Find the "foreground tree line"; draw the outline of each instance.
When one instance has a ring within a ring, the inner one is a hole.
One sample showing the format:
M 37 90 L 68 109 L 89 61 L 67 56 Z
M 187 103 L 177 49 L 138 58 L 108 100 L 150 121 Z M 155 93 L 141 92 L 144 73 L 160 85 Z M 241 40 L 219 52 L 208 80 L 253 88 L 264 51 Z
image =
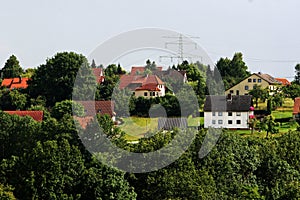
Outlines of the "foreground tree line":
M 216 145 L 205 158 L 200 159 L 198 154 L 207 132 L 191 129 L 185 134 L 195 133 L 196 137 L 187 151 L 177 161 L 162 169 L 147 173 L 135 174 L 123 172 L 100 163 L 87 151 L 79 138 L 75 124 L 71 115 L 67 113 L 59 119 L 54 118 L 51 114 L 42 122 L 37 122 L 28 117 L 19 117 L 0 112 L 0 140 L 1 144 L 0 155 L 0 198 L 16 199 L 158 199 L 293 199 L 300 199 L 300 147 L 300 132 L 290 132 L 277 138 L 266 139 L 250 137 L 242 137 L 228 131 L 222 133 Z M 127 144 L 120 129 L 114 128 L 109 117 L 99 116 L 98 120 L 108 137 L 119 147 L 132 152 L 150 152 L 162 148 L 173 139 L 177 132 L 160 132 L 149 138 L 142 138 L 138 144 Z

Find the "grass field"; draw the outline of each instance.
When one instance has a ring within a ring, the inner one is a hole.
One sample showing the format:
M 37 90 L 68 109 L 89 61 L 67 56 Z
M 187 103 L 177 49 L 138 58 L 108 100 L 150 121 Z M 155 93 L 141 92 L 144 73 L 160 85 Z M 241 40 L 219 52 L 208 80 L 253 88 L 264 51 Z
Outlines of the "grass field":
M 124 123 L 123 124 L 119 126 L 126 134 L 125 138 L 128 140 L 137 140 L 140 138 L 144 137 L 144 136 L 147 132 L 151 132 L 157 130 L 158 118 L 148 118 L 134 117 L 131 117 L 127 118 L 123 118 Z
M 126 134 L 125 138 L 128 140 L 137 140 L 140 138 L 144 137 L 145 134 L 149 132 L 153 132 L 157 130 L 158 122 L 158 118 L 149 118 L 135 117 L 132 117 L 128 118 L 123 118 L 123 124 L 119 126 Z M 204 118 L 202 117 L 196 117 L 194 118 L 190 116 L 188 119 L 188 126 L 199 126 L 199 125 L 204 123 Z

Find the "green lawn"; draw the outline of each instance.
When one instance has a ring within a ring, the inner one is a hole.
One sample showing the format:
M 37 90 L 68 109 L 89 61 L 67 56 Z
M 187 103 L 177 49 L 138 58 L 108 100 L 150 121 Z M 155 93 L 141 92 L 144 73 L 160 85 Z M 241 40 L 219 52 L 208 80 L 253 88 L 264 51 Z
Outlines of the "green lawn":
M 158 120 L 158 118 L 148 118 L 134 117 L 131 117 L 127 118 L 123 118 L 124 123 L 118 127 L 122 128 L 120 129 L 126 133 L 126 136 L 125 136 L 127 140 L 137 140 L 140 138 L 144 137 L 144 136 L 147 132 L 151 132 L 157 130 Z
M 123 118 L 124 123 L 123 124 L 119 126 L 126 134 L 125 138 L 130 141 L 134 140 L 138 140 L 140 138 L 144 137 L 144 135 L 148 132 L 153 132 L 157 130 L 158 120 L 158 118 L 149 118 L 135 117 L 132 117 L 128 118 Z M 188 119 L 188 126 L 199 126 L 199 125 L 204 123 L 204 118 L 202 117 L 194 117 L 194 118 L 190 116 Z

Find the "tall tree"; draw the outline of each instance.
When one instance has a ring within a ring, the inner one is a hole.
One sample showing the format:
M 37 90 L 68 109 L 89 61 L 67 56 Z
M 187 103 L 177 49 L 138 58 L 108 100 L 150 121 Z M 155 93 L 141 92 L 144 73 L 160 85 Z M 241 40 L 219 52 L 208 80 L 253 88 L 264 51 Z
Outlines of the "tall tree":
M 1 69 L 2 74 L 2 78 L 14 78 L 20 76 L 23 72 L 23 71 L 16 56 L 15 55 L 11 55 L 9 59 L 6 62 L 2 70 Z
M 297 84 L 300 84 L 300 64 L 297 64 L 295 67 L 295 71 L 296 75 L 295 73 L 295 78 L 294 82 Z
M 232 60 L 228 58 L 222 58 L 217 62 L 216 66 L 218 70 L 219 70 L 224 82 L 225 88 L 226 89 L 227 89 L 231 87 L 240 81 L 246 78 L 246 77 L 250 75 L 248 68 L 243 60 L 243 54 L 239 52 L 240 53 L 235 53 L 232 59 Z
M 47 60 L 46 63 L 37 68 L 36 73 L 32 76 L 32 80 L 29 83 L 29 92 L 32 97 L 37 97 L 38 95 L 42 95 L 46 97 L 47 102 L 46 102 L 48 106 L 53 106 L 57 102 L 68 99 L 72 98 L 73 87 L 77 74 L 78 70 L 82 67 L 88 67 L 88 62 L 85 56 L 72 52 L 64 52 L 62 53 L 57 53 L 54 57 Z M 85 79 L 91 79 L 95 78 L 93 75 L 91 70 L 86 70 L 90 73 L 84 73 Z

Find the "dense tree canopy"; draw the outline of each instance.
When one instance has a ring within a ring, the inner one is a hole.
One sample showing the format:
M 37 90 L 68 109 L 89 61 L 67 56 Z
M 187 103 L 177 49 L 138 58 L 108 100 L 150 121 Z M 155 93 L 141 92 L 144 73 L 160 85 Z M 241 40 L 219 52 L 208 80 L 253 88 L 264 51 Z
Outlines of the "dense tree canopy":
M 86 58 L 82 55 L 71 52 L 64 52 L 62 53 L 57 53 L 54 57 L 47 60 L 46 63 L 37 68 L 36 72 L 32 77 L 32 79 L 29 83 L 29 91 L 32 97 L 36 97 L 39 95 L 45 96 L 47 101 L 47 105 L 53 106 L 57 102 L 68 99 L 70 100 L 72 97 L 74 82 L 76 78 L 78 70 L 82 67 L 88 67 L 88 63 Z M 94 78 L 90 70 L 90 74 L 84 74 L 86 79 L 92 79 L 92 83 Z

